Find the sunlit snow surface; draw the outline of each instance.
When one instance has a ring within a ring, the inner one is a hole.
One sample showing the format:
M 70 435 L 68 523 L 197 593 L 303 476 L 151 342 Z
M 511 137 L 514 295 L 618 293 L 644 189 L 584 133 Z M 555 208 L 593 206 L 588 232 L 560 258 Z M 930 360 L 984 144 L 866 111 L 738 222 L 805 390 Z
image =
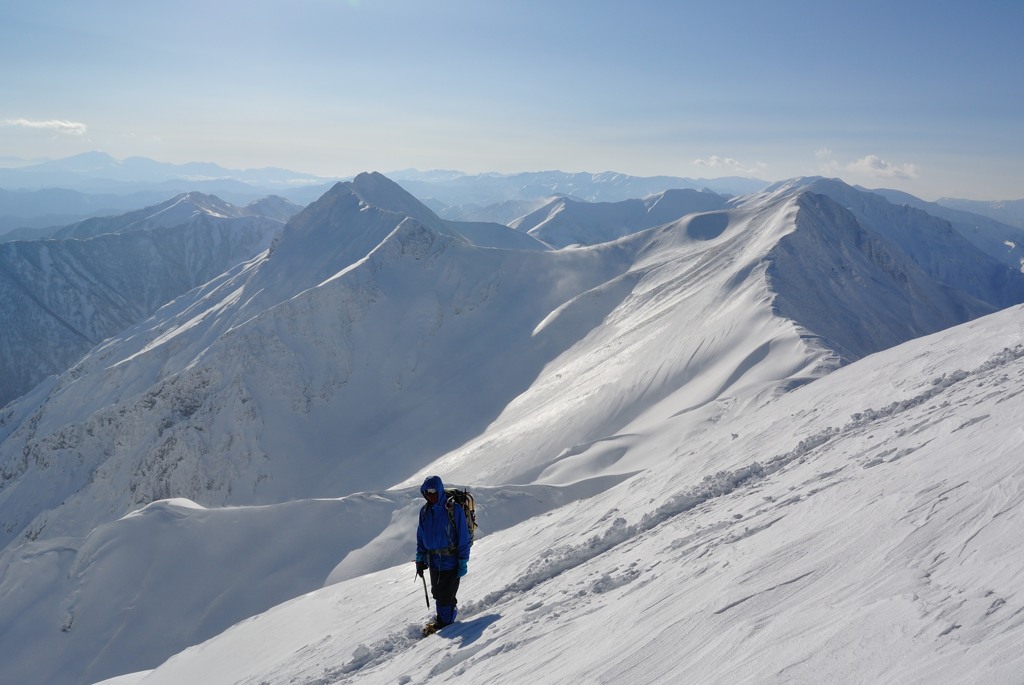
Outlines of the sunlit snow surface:
M 837 203 L 793 184 L 602 243 L 554 250 L 505 226 L 444 222 L 378 174 L 337 186 L 295 218 L 272 249 L 164 307 L 156 316 L 95 348 L 80 364 L 0 413 L 0 536 L 11 543 L 0 556 L 0 667 L 20 683 L 85 683 L 158 666 L 143 682 L 422 682 L 432 676 L 460 674 L 464 682 L 780 682 L 1009 679 L 1020 637 L 1018 468 L 1021 316 L 1018 308 L 874 356 L 870 353 L 988 312 L 1019 282 L 988 292 L 981 257 L 963 263 L 921 250 L 937 267 L 919 265 Z M 461 623 L 422 645 L 413 638 L 430 613 L 410 565 L 420 482 L 430 472 L 478 494 L 481 531 L 461 594 Z M 971 296 L 934 280 L 951 270 L 977 292 Z M 914 234 L 932 223 L 888 227 Z
M 463 588 L 460 623 L 423 642 L 415 629 L 429 614 L 409 563 L 329 586 L 263 613 L 133 679 L 131 683 L 424 682 L 455 675 L 458 682 L 885 682 L 1018 683 L 1024 664 L 1019 646 L 1024 638 L 1024 537 L 1024 465 L 1021 461 L 1024 309 L 1015 309 L 877 354 L 760 407 L 729 413 L 696 440 L 675 443 L 678 456 L 603 493 L 490 534 L 478 541 Z M 482 525 L 500 528 L 488 513 L 504 493 L 490 492 L 481 507 Z

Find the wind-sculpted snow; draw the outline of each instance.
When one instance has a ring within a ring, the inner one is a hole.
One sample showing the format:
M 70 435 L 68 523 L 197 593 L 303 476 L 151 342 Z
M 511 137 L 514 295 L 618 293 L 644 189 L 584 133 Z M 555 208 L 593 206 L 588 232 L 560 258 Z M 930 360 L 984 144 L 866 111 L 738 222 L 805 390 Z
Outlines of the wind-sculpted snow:
M 826 582 L 845 564 L 891 572 L 893 563 L 860 544 L 881 521 L 872 514 L 846 523 L 857 531 L 847 547 L 833 547 L 841 509 L 868 507 L 865 492 L 902 481 L 891 470 L 916 467 L 940 445 L 971 438 L 1014 407 L 967 395 L 974 382 L 1009 388 L 1020 362 L 974 374 L 971 383 L 933 384 L 939 394 L 917 403 L 917 381 L 955 377 L 952 361 L 933 369 L 909 352 L 881 373 L 869 353 L 990 310 L 975 298 L 938 283 L 917 261 L 830 199 L 795 187 L 737 200 L 604 243 L 556 250 L 506 240 L 508 230 L 443 222 L 381 176 L 369 174 L 337 186 L 294 218 L 272 248 L 164 307 L 158 315 L 97 347 L 72 369 L 0 414 L 0 514 L 8 551 L 50 569 L 76 555 L 89 532 L 104 530 L 115 550 L 119 518 L 158 499 L 184 498 L 208 509 L 339 498 L 359 492 L 411 493 L 427 474 L 472 486 L 511 528 L 493 527 L 475 544 L 462 602 L 466 621 L 448 632 L 458 643 L 421 670 L 427 648 L 409 640 L 423 603 L 422 587 L 391 566 L 408 559 L 415 504 L 370 506 L 380 518 L 321 574 L 331 586 L 308 595 L 308 583 L 291 586 L 295 598 L 168 663 L 151 677 L 157 683 L 211 651 L 240 649 L 250 661 L 204 662 L 209 682 L 415 680 L 426 674 L 464 675 L 479 682 L 489 661 L 508 679 L 524 654 L 553 680 L 686 681 L 720 645 L 750 640 L 750 654 L 764 654 L 759 630 L 740 640 L 743 618 L 774 607 L 790 634 L 806 622 L 841 641 L 862 635 L 807 614 L 830 601 Z M 570 654 L 592 612 L 623 627 L 628 648 L 610 664 L 614 635 L 598 634 L 589 657 L 568 673 L 539 648 Z M 40 602 L 38 649 L 56 645 L 69 612 Z M 154 662 L 200 636 L 203 615 L 190 614 L 172 646 L 146 653 Z M 710 645 L 675 618 L 682 601 L 693 624 L 717 625 L 729 637 Z M 121 624 L 120 600 L 90 611 L 99 633 Z M 995 355 L 1018 330 L 1006 317 L 979 349 Z M 974 346 L 951 336 L 960 357 L 954 369 L 978 369 Z M 128 642 L 114 629 L 108 653 L 111 673 Z M 693 647 L 661 665 L 651 656 L 678 642 Z M 807 555 L 801 534 L 828 546 L 825 560 Z M 811 656 L 794 646 L 777 668 L 797 667 Z M 144 618 L 128 614 L 140 627 L 136 639 L 161 644 Z M 91 584 L 81 590 L 76 606 L 103 606 Z M 887 596 L 841 577 L 839 583 L 880 602 Z M 327 539 L 348 536 L 332 523 L 309 525 Z M 944 442 L 916 442 L 918 431 L 944 431 Z M 871 411 L 882 412 L 866 426 L 846 421 Z M 862 612 L 860 619 L 890 625 L 888 615 Z M 1005 575 L 996 595 L 1014 606 Z M 903 501 L 895 494 L 882 500 L 889 514 Z M 211 516 L 187 511 L 189 522 L 213 521 Z M 715 662 L 720 681 L 732 679 L 725 664 Z M 876 385 L 847 371 L 857 365 Z M 795 596 L 793 614 L 778 607 Z M 614 611 L 622 599 L 637 611 Z
M 295 217 L 270 253 L 240 267 L 166 308 L 161 315 L 101 347 L 62 378 L 36 412 L 11 410 L 21 425 L 1 428 L 9 435 L 0 448 L 5 535 L 80 534 L 111 516 L 162 497 L 183 496 L 208 506 L 282 501 L 298 494 L 324 496 L 385 487 L 397 480 L 412 485 L 433 468 L 470 482 L 496 484 L 523 479 L 568 484 L 600 467 L 608 474 L 630 473 L 650 465 L 632 440 L 607 442 L 609 436 L 656 433 L 646 425 L 683 412 L 710 412 L 728 397 L 754 398 L 816 378 L 836 366 L 835 350 L 858 356 L 978 313 L 889 258 L 859 263 L 862 289 L 840 287 L 809 298 L 804 269 L 780 261 L 764 279 L 773 248 L 804 234 L 840 250 L 800 249 L 801 258 L 824 272 L 856 252 L 836 236 L 861 231 L 856 223 L 797 194 L 726 211 L 699 214 L 591 248 L 559 251 L 505 250 L 472 244 L 380 175 L 365 175 L 338 187 Z M 908 277 L 935 316 L 908 317 L 879 293 L 895 290 Z M 803 329 L 765 307 L 770 298 Z M 409 210 L 440 228 L 440 233 L 408 215 Z M 400 212 L 377 207 L 392 197 Z
M 956 384 L 965 383 L 1024 358 L 1024 345 L 1019 344 L 1012 348 L 1006 348 L 970 372 L 958 370 L 932 379 L 926 390 L 917 395 L 891 403 L 878 409 L 868 408 L 853 414 L 845 425 L 838 427 L 827 426 L 819 432 L 805 437 L 791 450 L 771 457 L 762 462 L 756 461 L 744 466 L 707 475 L 696 485 L 668 497 L 667 501 L 642 516 L 636 523 L 630 524 L 624 517 L 616 517 L 605 530 L 582 543 L 548 549 L 511 584 L 465 606 L 463 613 L 470 616 L 488 610 L 506 598 L 526 594 L 539 584 L 550 580 L 562 573 L 585 563 L 617 546 L 713 499 L 730 495 L 740 488 L 750 487 L 780 471 L 795 462 L 812 458 L 815 450 L 829 442 L 842 440 L 870 428 L 874 424 L 887 422 L 944 394 Z M 865 469 L 883 462 L 879 459 L 863 463 Z M 907 453 L 897 453 L 884 461 L 896 461 Z M 971 426 L 971 422 L 961 425 L 957 430 Z
M 0 638 L 11 652 L 32 651 L 34 640 L 47 641 L 49 633 L 60 638 L 61 650 L 41 664 L 25 661 L 5 668 L 5 675 L 19 682 L 55 682 L 95 680 L 156 665 L 177 651 L 217 635 L 235 623 L 285 601 L 324 586 L 406 563 L 415 551 L 409 537 L 423 500 L 416 489 L 359 494 L 339 499 L 305 500 L 260 507 L 204 508 L 185 498 L 154 502 L 114 522 L 96 528 L 85 539 L 63 538 L 8 551 L 2 560 L 9 570 L 0 580 Z M 608 490 L 623 479 L 606 477 L 568 487 L 526 486 L 474 490 L 483 524 L 479 540 L 563 505 Z
M 657 405 L 668 400 L 690 412 L 737 395 L 748 398 L 811 380 L 848 361 L 989 312 L 994 308 L 932 281 L 895 247 L 860 226 L 850 214 L 824 196 L 785 193 L 768 204 L 748 203 L 730 211 L 695 214 L 618 242 L 638 250 L 625 297 L 611 309 L 600 296 L 612 283 L 577 297 L 549 316 L 542 330 L 561 320 L 604 322 L 552 363 L 529 389 L 508 406 L 488 432 L 429 467 L 490 483 L 523 478 L 566 482 L 600 464 L 610 471 L 630 472 L 643 467 L 629 456 L 639 450 L 617 451 L 602 439 L 635 432 L 633 425 L 647 416 L 671 416 Z M 514 448 L 516 461 L 501 462 L 488 455 Z M 428 474 L 424 468 L 405 482 L 410 484 Z M 745 324 L 736 325 L 739 311 Z
M 1018 648 L 1023 634 L 1019 527 L 1024 520 L 1024 486 L 1014 437 L 1024 391 L 1024 309 L 1015 309 L 872 356 L 762 406 L 746 407 L 687 446 L 700 452 L 708 473 L 694 477 L 691 463 L 662 459 L 661 466 L 588 499 L 576 501 L 479 540 L 462 586 L 460 622 L 423 641 L 416 634 L 418 616 L 427 617 L 421 589 L 406 566 L 343 582 L 277 607 L 129 682 L 156 685 L 203 677 L 210 683 L 311 682 L 417 682 L 442 676 L 460 682 L 507 682 L 529 673 L 534 682 L 1012 682 L 1024 664 Z

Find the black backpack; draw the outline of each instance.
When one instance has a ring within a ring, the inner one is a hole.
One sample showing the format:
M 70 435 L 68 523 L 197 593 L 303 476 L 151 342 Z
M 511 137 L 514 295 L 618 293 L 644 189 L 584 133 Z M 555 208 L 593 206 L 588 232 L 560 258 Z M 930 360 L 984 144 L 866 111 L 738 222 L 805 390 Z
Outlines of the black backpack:
M 464 512 L 471 546 L 475 538 L 475 534 L 477 527 L 475 504 L 475 500 L 472 494 L 468 490 L 453 489 L 445 491 L 447 498 L 446 506 L 454 528 L 454 519 L 453 506 L 461 506 Z

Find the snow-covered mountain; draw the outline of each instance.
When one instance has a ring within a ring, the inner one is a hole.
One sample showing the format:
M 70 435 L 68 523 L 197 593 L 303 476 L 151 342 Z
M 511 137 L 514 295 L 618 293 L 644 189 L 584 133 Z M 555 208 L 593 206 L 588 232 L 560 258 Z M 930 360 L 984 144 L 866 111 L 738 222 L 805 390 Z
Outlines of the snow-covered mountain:
M 1000 203 L 985 203 L 969 201 L 957 201 L 942 199 L 938 202 L 927 202 L 901 191 L 881 189 L 871 191 L 897 204 L 904 204 L 921 209 L 932 215 L 949 221 L 954 228 L 980 250 L 1018 270 L 1024 270 L 1024 201 Z
M 564 197 L 556 198 L 536 210 L 509 223 L 512 227 L 525 232 L 552 246 L 561 248 L 571 245 L 592 245 L 612 240 L 679 219 L 689 214 L 722 209 L 727 206 L 727 198 L 711 192 L 688 189 L 674 189 L 655 194 L 642 199 L 632 199 L 619 202 L 586 202 Z
M 57 232 L 66 239 L 0 242 L 0 406 L 27 392 L 46 377 L 64 371 L 99 342 L 152 314 L 158 307 L 266 249 L 285 224 L 280 215 L 289 205 L 271 200 L 269 204 L 237 208 L 214 197 L 191 192 L 158 205 L 120 216 L 89 219 Z
M 1020 312 L 993 321 L 990 344 L 973 346 L 950 333 L 951 362 L 932 361 L 925 351 L 947 349 L 944 337 L 875 363 L 878 350 L 996 311 L 1020 289 L 1021 275 L 946 234 L 947 224 L 852 194 L 842 204 L 800 180 L 598 244 L 556 250 L 509 226 L 446 222 L 379 173 L 337 185 L 291 220 L 273 248 L 161 308 L 154 316 L 99 345 L 67 372 L 5 408 L 0 418 L 0 570 L 0 667 L 27 682 L 85 682 L 146 668 L 286 598 L 335 584 L 248 622 L 152 673 L 151 682 L 300 682 L 374 678 L 412 682 L 430 670 L 480 680 L 490 658 L 494 683 L 547 663 L 542 681 L 629 678 L 652 683 L 706 667 L 728 680 L 728 653 L 762 655 L 774 645 L 764 628 L 778 615 L 785 635 L 809 626 L 826 656 L 798 644 L 776 653 L 777 667 L 798 675 L 849 663 L 849 645 L 895 628 L 890 611 L 856 608 L 856 601 L 885 602 L 895 585 L 875 586 L 846 570 L 854 560 L 876 575 L 925 553 L 908 552 L 888 560 L 872 529 L 890 517 L 865 513 L 849 543 L 836 541 L 843 514 L 869 508 L 873 494 L 887 515 L 907 503 L 902 490 L 928 474 L 929 461 L 902 458 L 918 449 L 944 463 L 933 480 L 955 479 L 968 467 L 945 452 L 1013 413 L 994 393 L 1016 382 Z M 434 473 L 477 490 L 485 517 L 463 600 L 467 621 L 445 659 L 424 667 L 402 621 L 423 596 L 404 569 L 421 478 Z M 587 608 L 631 637 L 629 653 L 610 659 L 611 633 L 602 633 L 581 659 L 550 660 L 536 652 L 549 642 L 563 658 L 581 641 Z M 999 640 L 1019 636 L 1012 572 L 990 577 L 988 603 Z M 984 602 L 944 606 L 925 583 L 923 606 L 942 606 L 942 617 L 914 624 L 944 639 Z M 927 549 L 968 544 L 946 527 L 946 509 L 928 530 Z M 847 627 L 814 610 L 821 601 L 852 604 L 858 625 Z M 1005 458 L 979 467 L 987 480 L 1010 482 Z M 924 508 L 948 494 L 922 481 L 913 491 Z M 928 451 L 923 433 L 928 411 L 943 436 Z M 936 651 L 907 637 L 917 669 Z M 790 613 L 770 601 L 807 589 Z M 719 626 L 690 633 L 679 614 Z M 911 531 L 904 522 L 885 538 L 895 548 Z M 968 569 L 943 582 L 979 585 Z M 1003 548 L 984 547 L 977 559 L 1000 558 Z M 757 660 L 737 659 L 747 678 Z M 540 628 L 547 639 L 532 644 L 529 630 Z M 896 606 L 900 620 L 917 604 Z M 845 362 L 857 362 L 817 384 Z
M 190 226 L 203 224 L 210 225 L 215 219 L 238 219 L 246 217 L 258 217 L 274 220 L 283 224 L 301 210 L 299 206 L 275 195 L 257 200 L 244 207 L 238 207 L 215 196 L 197 192 L 186 192 L 160 203 L 120 215 L 91 218 L 77 222 L 53 231 L 49 236 L 55 238 L 87 238 L 105 234 L 165 228 Z
M 896 205 L 878 194 L 857 189 L 838 180 L 813 177 L 791 180 L 770 186 L 765 192 L 787 194 L 798 188 L 826 195 L 850 211 L 861 225 L 882 235 L 910 257 L 934 279 L 950 287 L 958 289 L 999 307 L 1021 302 L 1024 297 L 1018 268 L 1004 268 L 1008 263 L 987 254 L 958 232 L 950 222 L 906 204 Z
M 103 194 L 92 194 L 61 188 L 49 188 L 37 190 L 12 190 L 0 189 L 0 240 L 29 239 L 46 235 L 49 228 L 58 228 L 93 216 L 109 216 L 156 204 L 166 199 L 168 195 L 164 192 L 142 192 L 125 195 Z

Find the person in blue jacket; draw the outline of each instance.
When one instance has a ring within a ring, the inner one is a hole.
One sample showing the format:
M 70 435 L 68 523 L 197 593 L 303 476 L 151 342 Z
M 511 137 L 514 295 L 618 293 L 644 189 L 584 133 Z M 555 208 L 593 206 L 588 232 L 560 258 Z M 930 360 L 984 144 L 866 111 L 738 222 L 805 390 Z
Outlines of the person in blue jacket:
M 436 630 L 455 622 L 457 614 L 457 594 L 461 579 L 467 572 L 471 542 L 465 514 L 461 506 L 450 506 L 441 479 L 437 476 L 429 476 L 419 490 L 426 501 L 420 512 L 417 533 L 416 569 L 418 575 L 422 577 L 424 571 L 429 570 L 431 592 L 435 601 L 436 617 L 427 625 L 427 630 Z

